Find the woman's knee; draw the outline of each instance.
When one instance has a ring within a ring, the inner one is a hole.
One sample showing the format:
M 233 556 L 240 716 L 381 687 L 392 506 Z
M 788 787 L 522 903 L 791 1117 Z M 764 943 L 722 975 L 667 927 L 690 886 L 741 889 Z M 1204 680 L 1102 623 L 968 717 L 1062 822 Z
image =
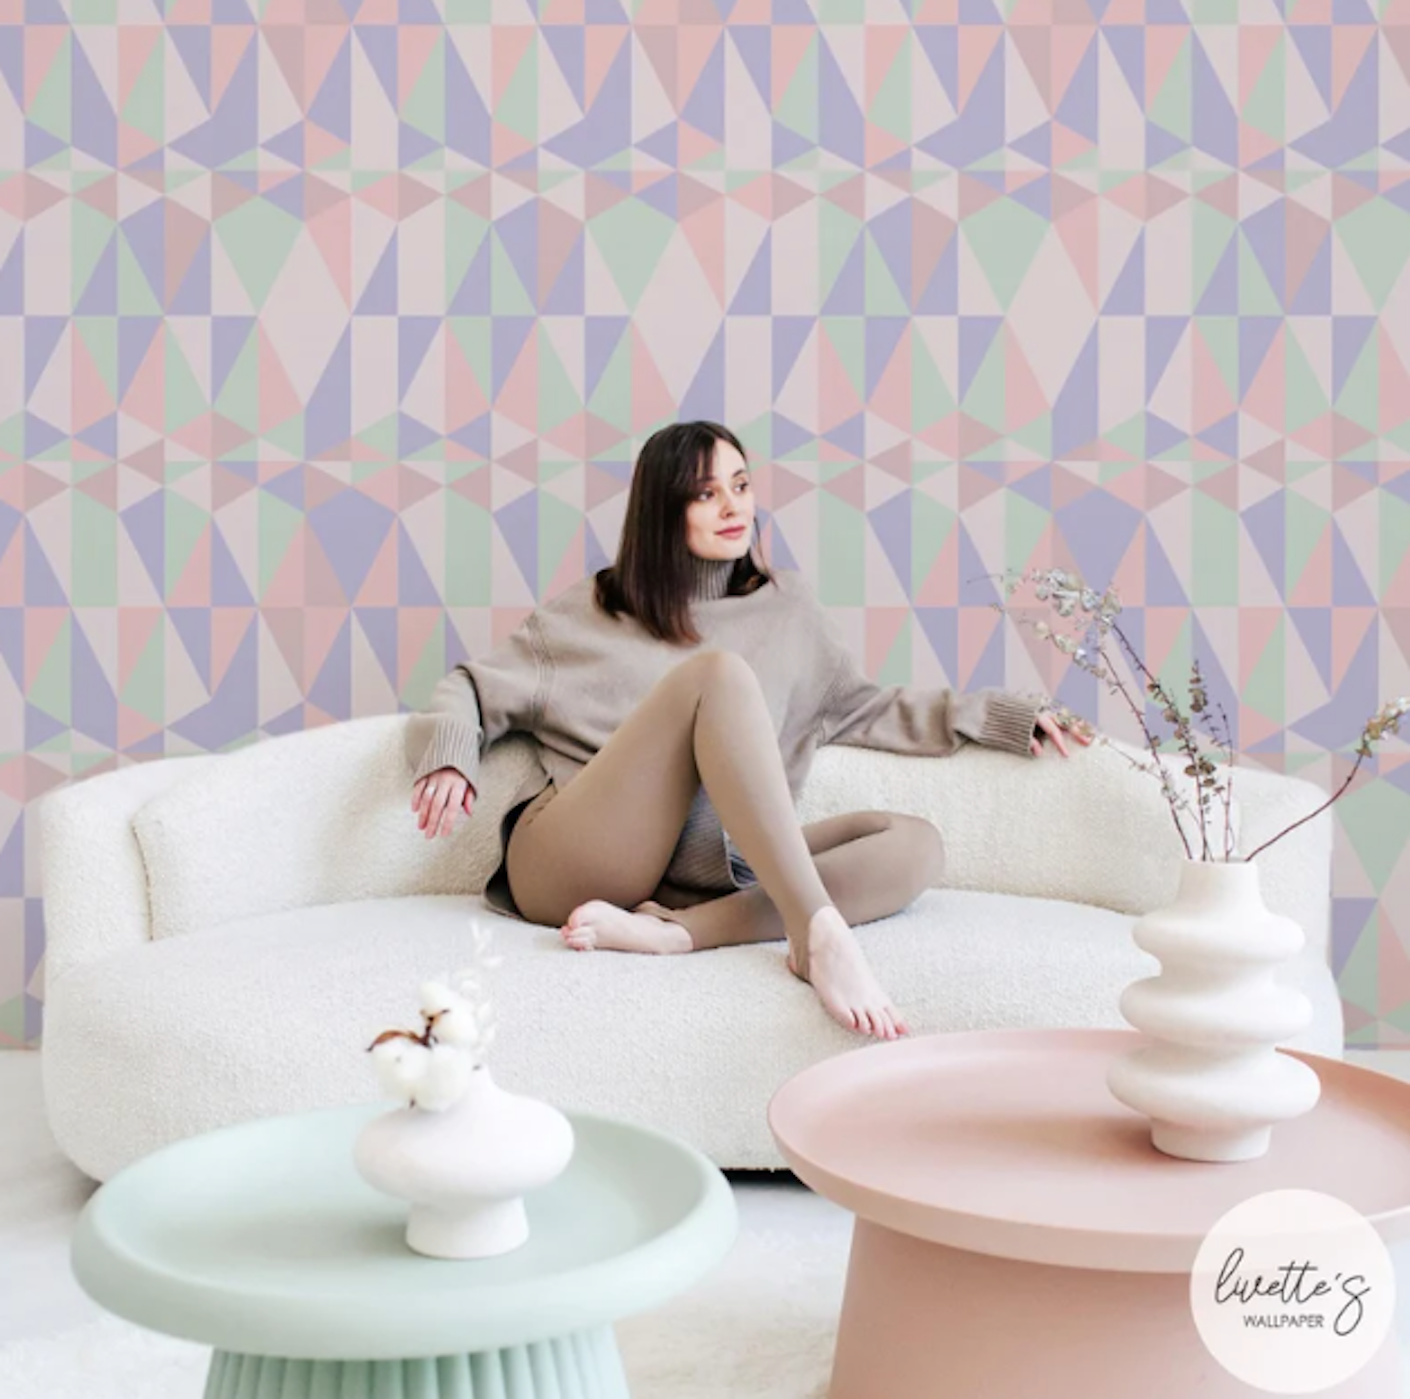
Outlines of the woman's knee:
M 912 877 L 916 894 L 941 883 L 945 867 L 945 852 L 943 838 L 938 828 L 927 818 L 897 813 L 893 818 L 895 838 L 901 842 L 906 867 Z
M 757 677 L 747 662 L 738 653 L 722 650 L 703 650 L 695 653 L 674 667 L 666 677 L 670 683 L 681 685 L 701 693 L 718 688 L 759 687 Z

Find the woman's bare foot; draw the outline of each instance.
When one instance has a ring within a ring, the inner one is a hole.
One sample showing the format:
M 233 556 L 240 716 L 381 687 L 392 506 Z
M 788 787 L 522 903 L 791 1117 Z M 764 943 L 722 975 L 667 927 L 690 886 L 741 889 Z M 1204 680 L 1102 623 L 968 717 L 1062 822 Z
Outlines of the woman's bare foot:
M 888 1041 L 909 1034 L 909 1027 L 878 984 L 850 928 L 835 907 L 827 906 L 814 914 L 808 926 L 808 977 L 826 1010 L 845 1027 Z M 790 972 L 800 975 L 792 953 L 787 959 Z
M 640 953 L 677 953 L 693 951 L 693 943 L 689 933 L 681 924 L 639 910 L 659 906 L 649 902 L 638 906 L 638 911 L 628 911 L 602 900 L 590 900 L 574 909 L 560 932 L 565 945 L 577 951 L 598 949 Z

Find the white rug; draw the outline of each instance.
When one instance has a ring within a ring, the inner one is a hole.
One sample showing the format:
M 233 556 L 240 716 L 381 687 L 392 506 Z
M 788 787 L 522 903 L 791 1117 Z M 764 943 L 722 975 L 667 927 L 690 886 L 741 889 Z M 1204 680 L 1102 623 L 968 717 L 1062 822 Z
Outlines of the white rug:
M 836 1319 L 840 1307 L 849 1238 L 845 1217 L 818 1214 L 779 1199 L 767 1209 L 751 1208 L 741 1199 L 741 1233 L 733 1252 L 706 1279 L 658 1310 L 618 1323 L 617 1334 L 634 1399 L 823 1399 L 830 1370 Z M 83 1327 L 0 1346 L 0 1395 L 5 1399 L 201 1399 L 210 1351 L 106 1316 Z

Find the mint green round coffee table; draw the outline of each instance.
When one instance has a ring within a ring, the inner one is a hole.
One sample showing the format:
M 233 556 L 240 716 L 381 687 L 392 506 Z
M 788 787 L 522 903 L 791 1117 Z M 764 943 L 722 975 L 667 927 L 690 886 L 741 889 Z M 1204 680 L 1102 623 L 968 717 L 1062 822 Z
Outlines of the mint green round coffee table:
M 73 1271 L 84 1290 L 104 1308 L 143 1327 L 214 1347 L 205 1399 L 626 1399 L 629 1393 L 611 1324 L 615 1319 L 655 1307 L 694 1282 L 727 1254 L 738 1230 L 736 1208 L 727 1180 L 703 1154 L 661 1132 L 597 1115 L 569 1112 L 577 1143 L 572 1163 L 557 1181 L 525 1198 L 531 1238 L 516 1251 L 490 1259 L 451 1261 L 417 1255 L 405 1245 L 406 1203 L 374 1192 L 352 1166 L 353 1142 L 360 1128 L 388 1105 L 335 1109 L 250 1122 L 172 1144 L 129 1166 L 94 1193 L 79 1218 L 72 1247 Z

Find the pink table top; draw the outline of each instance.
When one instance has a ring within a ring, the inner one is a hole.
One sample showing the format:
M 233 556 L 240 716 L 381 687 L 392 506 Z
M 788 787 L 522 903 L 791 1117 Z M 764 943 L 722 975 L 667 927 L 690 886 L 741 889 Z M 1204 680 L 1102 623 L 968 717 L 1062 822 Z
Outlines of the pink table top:
M 1013 1030 L 935 1035 L 878 1044 L 819 1062 L 784 1084 L 769 1105 L 769 1126 L 789 1166 L 809 1187 L 879 1225 L 952 1247 L 1030 1262 L 1137 1272 L 1189 1272 L 1205 1234 L 1226 1211 L 1252 1195 L 1291 1187 L 1335 1195 L 1366 1216 L 1386 1243 L 1410 1236 L 1410 1084 L 1318 1055 L 1288 1051 L 1317 1070 L 1322 1096 L 1310 1114 L 1274 1126 L 1268 1155 L 1255 1161 L 1221 1164 L 1188 1162 L 1161 1154 L 1150 1142 L 1149 1119 L 1116 1101 L 1105 1085 L 1107 1063 L 1144 1039 L 1133 1030 L 1093 1030 Z

